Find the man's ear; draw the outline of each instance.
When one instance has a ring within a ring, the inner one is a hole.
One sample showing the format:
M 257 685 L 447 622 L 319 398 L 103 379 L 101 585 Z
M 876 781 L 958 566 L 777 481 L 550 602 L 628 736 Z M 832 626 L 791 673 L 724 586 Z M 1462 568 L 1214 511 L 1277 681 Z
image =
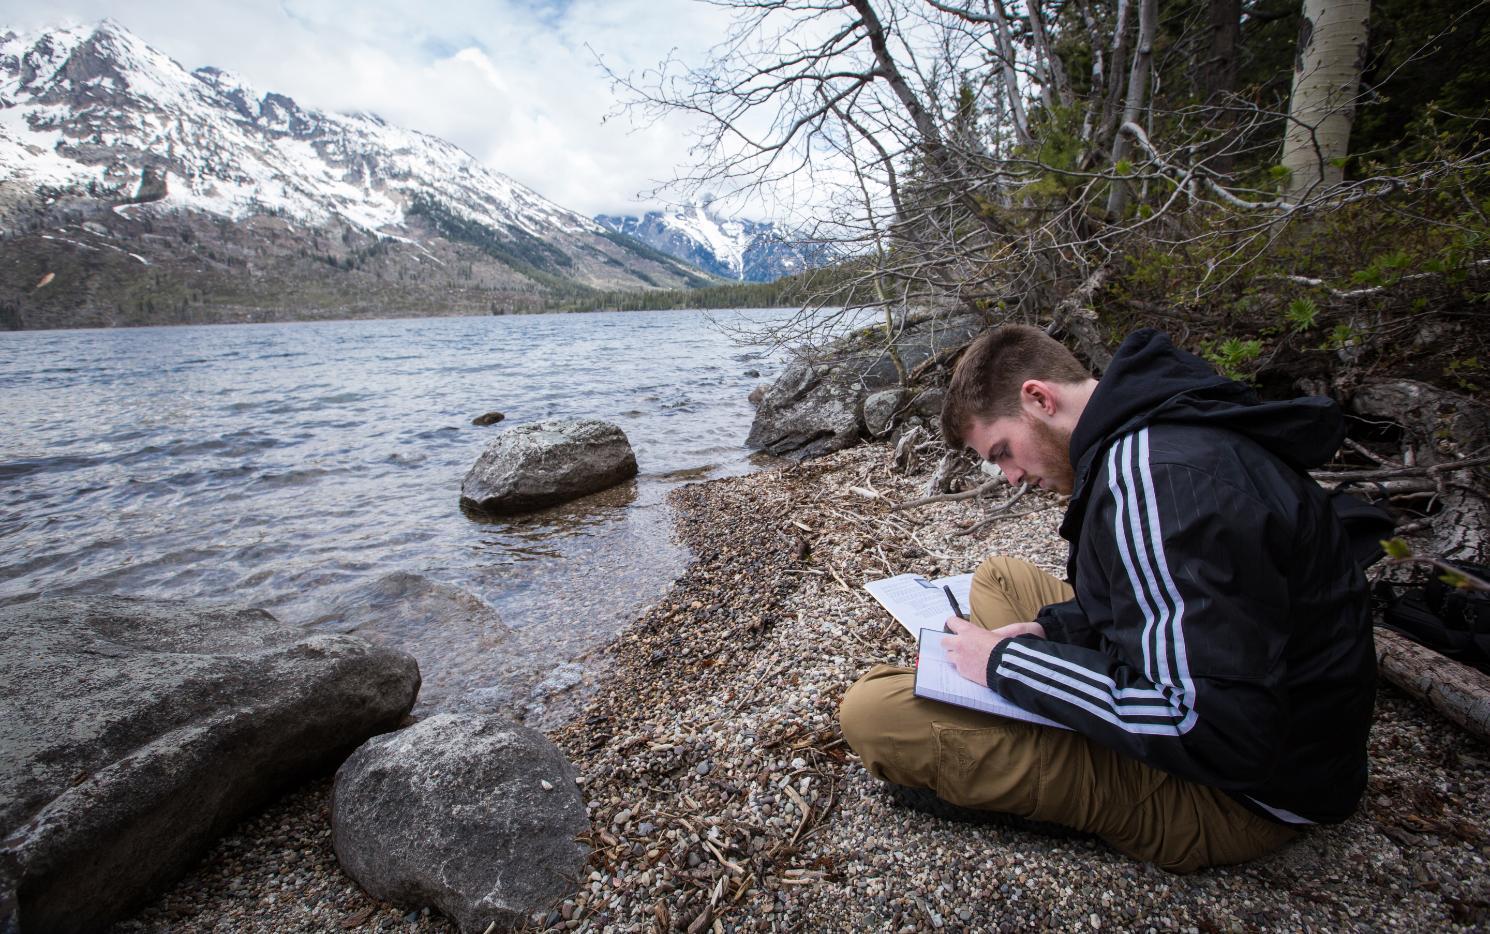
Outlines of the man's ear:
M 1029 379 L 1022 384 L 1020 390 L 1020 407 L 1033 416 L 1047 420 L 1055 415 L 1058 408 L 1058 401 L 1050 384 L 1038 379 Z

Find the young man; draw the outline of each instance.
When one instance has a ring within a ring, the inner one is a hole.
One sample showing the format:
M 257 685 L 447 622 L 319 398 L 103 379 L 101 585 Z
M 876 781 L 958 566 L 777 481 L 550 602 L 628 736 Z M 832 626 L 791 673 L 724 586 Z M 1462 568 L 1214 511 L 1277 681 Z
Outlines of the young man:
M 879 665 L 848 691 L 839 710 L 843 733 L 872 775 L 964 807 L 1002 812 L 1095 833 L 1123 852 L 1178 872 L 1253 859 L 1287 842 L 1303 824 L 1344 820 L 1364 791 L 1376 668 L 1364 577 L 1328 496 L 1304 471 L 1333 455 L 1343 436 L 1343 420 L 1331 400 L 1316 397 L 1267 404 L 1154 331 L 1139 331 L 1125 340 L 1099 382 L 1067 351 L 1038 329 L 1012 326 L 984 333 L 969 346 L 952 377 L 941 419 L 945 439 L 999 465 L 1009 479 L 1072 495 L 1060 532 L 1071 544 L 1067 585 L 1023 562 L 990 558 L 974 574 L 971 624 L 952 618 L 946 644 L 960 674 L 1072 729 L 1034 726 L 912 696 L 913 673 Z

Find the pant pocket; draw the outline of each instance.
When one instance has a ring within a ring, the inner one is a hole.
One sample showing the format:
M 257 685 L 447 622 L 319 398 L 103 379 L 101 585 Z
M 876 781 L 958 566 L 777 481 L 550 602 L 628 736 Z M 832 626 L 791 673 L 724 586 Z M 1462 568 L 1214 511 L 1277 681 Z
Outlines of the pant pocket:
M 989 727 L 969 728 L 950 723 L 933 722 L 937 795 L 946 801 L 966 807 L 1029 816 L 1034 808 L 1040 776 L 1039 728 L 1016 721 L 1002 721 Z

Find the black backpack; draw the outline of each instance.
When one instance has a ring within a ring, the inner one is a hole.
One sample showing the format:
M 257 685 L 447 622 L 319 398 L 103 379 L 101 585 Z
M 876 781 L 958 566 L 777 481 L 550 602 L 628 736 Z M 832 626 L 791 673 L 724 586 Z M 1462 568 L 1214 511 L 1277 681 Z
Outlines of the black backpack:
M 1420 587 L 1403 587 L 1379 581 L 1374 593 L 1383 606 L 1383 620 L 1386 627 L 1428 647 L 1447 657 L 1490 673 L 1490 592 L 1466 590 L 1446 583 L 1436 576 Z M 1490 568 L 1478 565 L 1450 563 L 1453 567 L 1481 579 L 1490 578 Z

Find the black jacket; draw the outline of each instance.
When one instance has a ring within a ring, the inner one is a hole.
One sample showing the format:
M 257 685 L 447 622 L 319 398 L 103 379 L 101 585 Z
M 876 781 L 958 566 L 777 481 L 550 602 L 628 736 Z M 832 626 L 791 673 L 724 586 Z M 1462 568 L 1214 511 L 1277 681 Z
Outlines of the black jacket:
M 1365 787 L 1367 742 L 1376 667 L 1364 577 L 1326 493 L 1303 471 L 1328 459 L 1343 438 L 1343 420 L 1335 404 L 1321 396 L 1266 404 L 1154 330 L 1135 332 L 1120 346 L 1070 439 L 1076 486 L 1060 532 L 1072 544 L 1069 571 L 1076 599 L 1044 608 L 1038 616 L 1048 638 L 1025 636 L 1003 642 L 989 660 L 988 681 L 1001 694 L 1128 756 L 1181 777 L 1225 790 L 1252 809 L 1290 823 L 1336 821 L 1350 815 Z

